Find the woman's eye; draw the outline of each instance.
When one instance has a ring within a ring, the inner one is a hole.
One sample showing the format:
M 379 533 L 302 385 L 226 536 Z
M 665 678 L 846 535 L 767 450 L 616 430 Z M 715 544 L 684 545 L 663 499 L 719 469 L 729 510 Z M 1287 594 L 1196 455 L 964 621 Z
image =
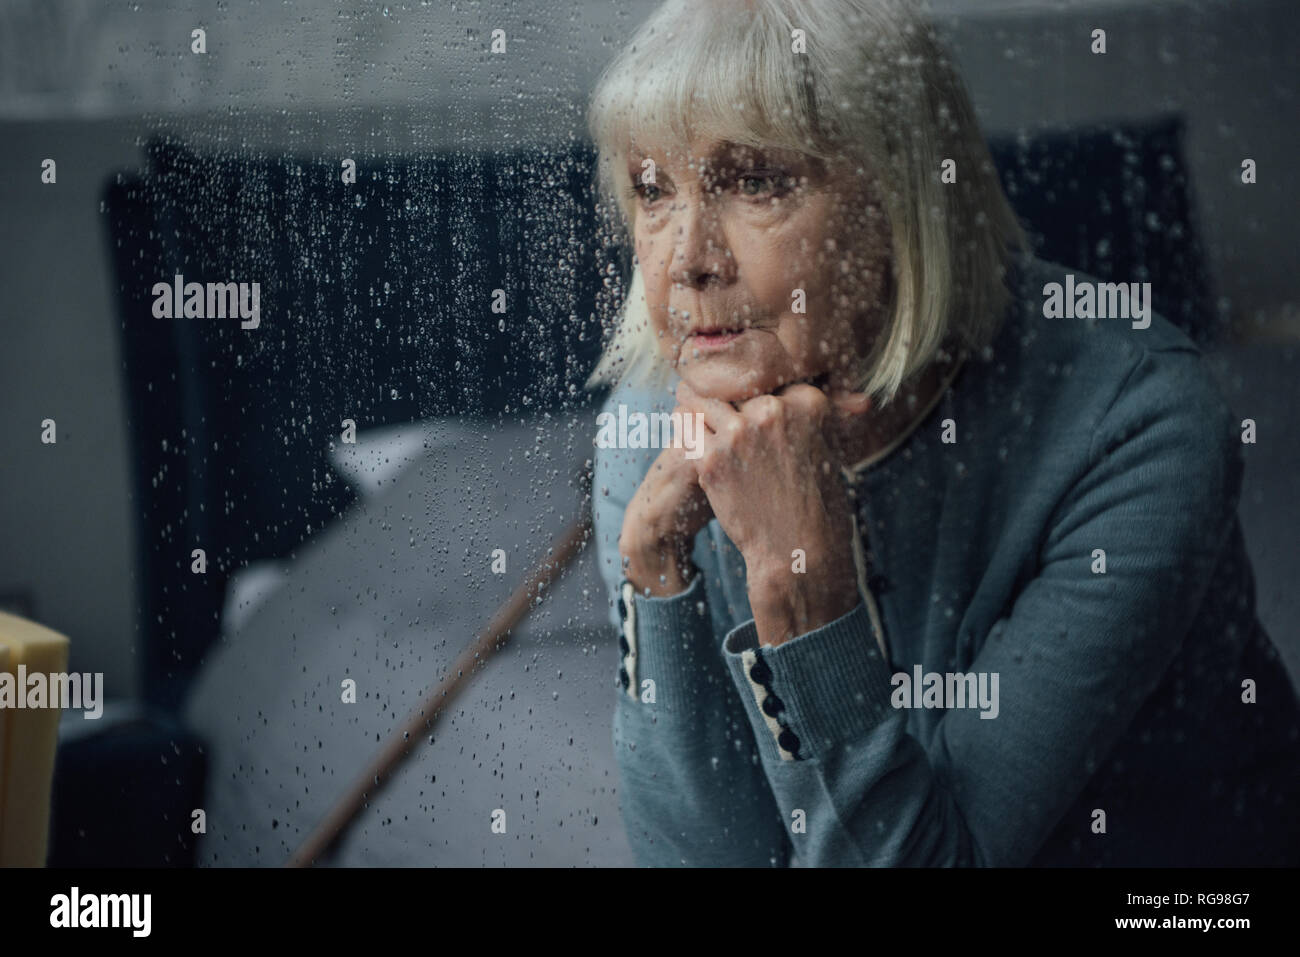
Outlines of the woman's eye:
M 738 179 L 740 192 L 746 196 L 758 197 L 783 195 L 789 191 L 790 183 L 789 177 L 780 172 L 755 172 L 741 175 Z
M 759 171 L 746 173 L 735 177 L 734 182 L 739 193 L 743 196 L 751 198 L 770 198 L 784 196 L 794 187 L 793 179 L 782 171 Z M 653 206 L 667 194 L 662 188 L 653 183 L 633 182 L 628 189 L 629 196 L 639 200 L 642 205 L 648 207 Z M 719 183 L 712 191 L 721 192 L 722 188 Z
M 653 203 L 661 197 L 662 191 L 659 187 L 652 183 L 638 183 L 632 186 L 632 192 L 648 205 Z

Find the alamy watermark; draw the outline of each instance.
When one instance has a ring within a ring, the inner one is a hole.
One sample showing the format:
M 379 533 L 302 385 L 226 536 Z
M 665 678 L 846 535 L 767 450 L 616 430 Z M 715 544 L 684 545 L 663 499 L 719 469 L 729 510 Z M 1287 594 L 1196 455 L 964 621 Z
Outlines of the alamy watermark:
M 103 673 L 54 673 L 28 672 L 25 664 L 18 664 L 16 675 L 8 672 L 0 672 L 0 709 L 84 709 L 83 719 L 91 720 L 99 719 L 103 712 Z
M 911 674 L 904 672 L 896 672 L 890 680 L 894 690 L 891 694 L 891 703 L 895 709 L 908 708 L 980 708 L 980 719 L 993 719 L 999 715 L 999 672 L 953 673 L 922 672 L 921 665 L 915 665 Z
M 1074 274 L 1067 274 L 1065 284 L 1053 282 L 1045 284 L 1043 290 L 1043 314 L 1045 318 L 1116 318 L 1132 320 L 1132 328 L 1145 329 L 1150 326 L 1152 311 L 1151 282 L 1118 283 L 1081 281 L 1076 284 Z
M 598 448 L 642 449 L 684 448 L 686 459 L 697 459 L 703 456 L 700 440 L 704 433 L 704 413 L 673 413 L 629 411 L 625 404 L 619 404 L 617 414 L 605 410 L 597 416 L 598 431 L 595 442 Z
M 160 282 L 154 284 L 150 293 L 155 297 L 152 309 L 154 318 L 240 318 L 242 330 L 256 329 L 260 324 L 260 283 L 234 282 L 185 283 L 182 275 L 176 274 L 172 283 Z
M 149 937 L 151 932 L 151 893 L 83 894 L 77 886 L 72 886 L 68 894 L 57 894 L 51 897 L 50 926 L 54 928 L 119 928 L 130 929 L 134 937 Z

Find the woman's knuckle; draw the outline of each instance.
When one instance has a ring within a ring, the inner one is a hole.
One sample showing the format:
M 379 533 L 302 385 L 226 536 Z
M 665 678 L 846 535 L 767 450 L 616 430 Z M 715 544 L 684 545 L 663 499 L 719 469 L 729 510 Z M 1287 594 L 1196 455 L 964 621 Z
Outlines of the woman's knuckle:
M 770 426 L 780 421 L 783 416 L 784 409 L 780 400 L 773 396 L 768 395 L 753 399 L 749 407 L 750 419 L 758 426 Z

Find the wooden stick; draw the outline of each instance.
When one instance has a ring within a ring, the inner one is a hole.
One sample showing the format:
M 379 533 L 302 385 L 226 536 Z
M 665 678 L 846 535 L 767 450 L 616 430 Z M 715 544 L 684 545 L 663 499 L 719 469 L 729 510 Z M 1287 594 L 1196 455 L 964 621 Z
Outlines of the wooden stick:
M 383 787 L 423 734 L 427 732 L 468 683 L 476 668 L 508 643 L 509 633 L 531 610 L 534 595 L 554 581 L 581 551 L 591 526 L 589 512 L 584 509 L 583 515 L 566 530 L 531 573 L 512 593 L 475 640 L 460 655 L 447 678 L 440 682 L 384 744 L 375 757 L 287 862 L 287 867 L 301 867 L 311 865 L 329 849 L 353 820 L 366 801 Z

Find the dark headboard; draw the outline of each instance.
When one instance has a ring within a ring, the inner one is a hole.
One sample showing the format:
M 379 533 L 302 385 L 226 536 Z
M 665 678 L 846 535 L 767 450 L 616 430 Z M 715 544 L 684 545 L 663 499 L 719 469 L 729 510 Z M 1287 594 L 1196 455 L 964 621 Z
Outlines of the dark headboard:
M 1135 123 L 1115 123 L 991 139 L 990 148 L 1008 198 L 1031 233 L 1039 256 L 1110 281 L 1151 281 L 1154 309 L 1204 347 L 1222 340 L 1226 334 L 1228 317 L 1217 314 L 1197 226 L 1183 145 L 1185 132 L 1182 117 L 1168 114 Z
M 355 185 L 341 182 L 341 160 L 208 155 L 161 138 L 148 146 L 146 173 L 110 184 L 107 202 L 118 286 L 128 418 L 131 431 L 145 696 L 152 703 L 173 710 L 217 631 L 227 578 L 253 559 L 286 556 L 348 506 L 354 496 L 326 460 L 349 418 L 358 430 L 433 416 L 489 417 L 591 402 L 581 386 L 601 347 L 598 301 L 611 295 L 602 278 L 618 264 L 601 258 L 611 246 L 598 242 L 589 149 L 359 160 Z M 152 287 L 180 273 L 186 282 L 260 282 L 260 326 L 245 331 L 237 318 L 154 318 Z M 207 575 L 190 571 L 193 548 L 206 550 Z M 493 289 L 504 291 L 505 313 L 493 312 Z

